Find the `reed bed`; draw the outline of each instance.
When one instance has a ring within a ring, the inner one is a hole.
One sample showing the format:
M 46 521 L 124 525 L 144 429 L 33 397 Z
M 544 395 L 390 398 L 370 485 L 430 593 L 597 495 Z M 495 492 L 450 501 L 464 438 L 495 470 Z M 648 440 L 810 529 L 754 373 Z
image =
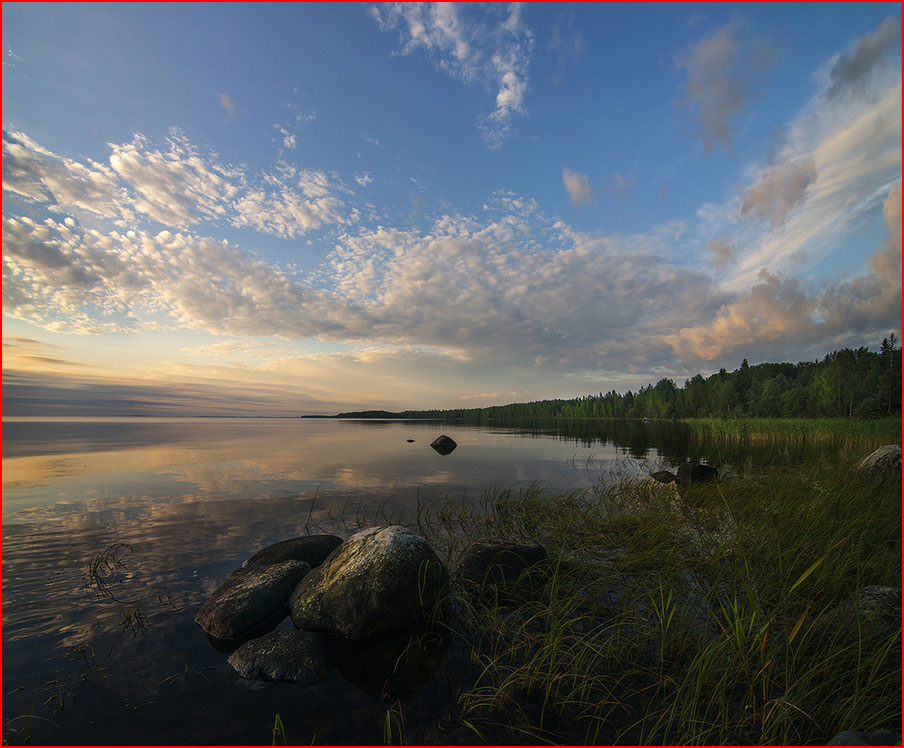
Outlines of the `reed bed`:
M 550 495 L 539 488 L 493 488 L 477 502 L 446 500 L 418 511 L 418 530 L 453 560 L 470 541 L 487 537 L 540 542 L 549 551 L 549 561 L 528 571 L 512 589 L 452 587 L 444 623 L 456 649 L 470 660 L 455 706 L 455 717 L 479 743 L 700 744 L 822 744 L 843 729 L 897 728 L 901 717 L 901 630 L 880 639 L 846 638 L 826 623 L 827 613 L 867 585 L 901 585 L 900 480 L 867 479 L 836 458 L 752 469 L 741 465 L 725 480 L 679 493 L 675 487 L 628 475 L 613 475 L 590 491 Z

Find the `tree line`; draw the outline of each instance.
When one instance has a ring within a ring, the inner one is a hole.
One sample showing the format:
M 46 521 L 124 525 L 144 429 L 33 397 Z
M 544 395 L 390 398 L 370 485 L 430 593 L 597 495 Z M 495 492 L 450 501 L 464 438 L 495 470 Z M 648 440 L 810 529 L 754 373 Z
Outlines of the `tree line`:
M 336 417 L 381 418 L 427 418 L 479 424 L 500 420 L 531 418 L 645 418 L 744 417 L 879 417 L 901 413 L 901 351 L 895 334 L 883 340 L 878 353 L 862 347 L 856 349 L 846 348 L 827 354 L 821 361 L 792 363 L 766 363 L 750 366 L 745 358 L 734 372 L 721 369 L 707 378 L 698 373 L 680 387 L 669 377 L 621 395 L 615 391 L 569 399 L 556 399 L 469 409 L 410 410 L 399 413 L 383 411 L 363 411 L 340 414 Z

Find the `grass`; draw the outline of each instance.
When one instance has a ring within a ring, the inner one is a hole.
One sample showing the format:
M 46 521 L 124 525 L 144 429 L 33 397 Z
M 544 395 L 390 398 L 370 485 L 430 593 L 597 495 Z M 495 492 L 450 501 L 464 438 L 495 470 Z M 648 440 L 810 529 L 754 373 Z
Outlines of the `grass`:
M 824 616 L 864 585 L 901 585 L 900 482 L 864 478 L 837 456 L 773 465 L 768 469 L 743 464 L 718 484 L 694 486 L 682 498 L 673 486 L 624 475 L 600 484 L 592 491 L 549 495 L 538 489 L 493 489 L 475 504 L 451 500 L 418 511 L 419 531 L 452 560 L 471 540 L 490 537 L 540 542 L 551 553 L 548 563 L 523 576 L 512 599 L 501 599 L 495 587 L 476 592 L 455 584 L 447 608 L 456 612 L 446 623 L 460 650 L 469 653 L 472 676 L 459 693 L 457 719 L 488 742 L 643 744 L 821 744 L 844 729 L 877 729 L 901 724 L 901 629 L 881 638 L 843 637 Z

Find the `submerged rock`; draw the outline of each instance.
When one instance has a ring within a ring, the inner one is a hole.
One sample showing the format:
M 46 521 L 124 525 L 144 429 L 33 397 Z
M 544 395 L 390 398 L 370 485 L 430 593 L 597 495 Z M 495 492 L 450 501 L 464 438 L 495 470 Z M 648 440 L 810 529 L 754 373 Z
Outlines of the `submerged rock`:
M 894 444 L 880 447 L 863 460 L 857 467 L 857 471 L 871 475 L 900 476 L 902 467 L 902 445 Z
M 430 445 L 435 451 L 444 456 L 450 453 L 456 449 L 457 443 L 451 438 L 445 435 L 441 435 L 430 444 Z
M 275 543 L 264 548 L 253 555 L 244 562 L 243 567 L 258 565 L 270 565 L 289 560 L 303 561 L 313 568 L 318 566 L 343 542 L 341 538 L 334 535 L 322 534 L 294 538 Z
M 885 641 L 901 630 L 901 604 L 902 592 L 900 588 L 885 586 L 867 586 L 859 589 L 844 603 L 820 617 L 818 623 L 844 638 L 859 638 L 865 641 Z
M 228 659 L 229 664 L 243 677 L 256 680 L 287 681 L 310 685 L 317 683 L 325 678 L 329 670 L 328 655 L 321 636 L 312 632 L 293 629 L 273 631 L 262 637 L 248 641 L 238 648 Z
M 402 526 L 368 528 L 350 537 L 319 567 L 301 581 L 293 593 L 290 602 L 292 620 L 298 628 L 336 634 L 350 638 L 362 638 L 399 628 L 421 625 L 445 592 L 448 578 L 447 571 L 427 542 Z
M 421 634 L 403 630 L 396 630 L 366 639 L 349 639 L 333 637 L 324 637 L 332 666 L 350 683 L 366 694 L 387 702 L 408 698 L 426 684 L 433 676 L 444 659 L 449 643 L 437 633 Z
M 531 566 L 546 559 L 548 554 L 543 546 L 535 543 L 516 543 L 497 540 L 476 541 L 467 546 L 460 557 L 457 570 L 459 575 L 465 580 L 478 585 L 488 584 L 513 584 Z
M 272 565 L 252 566 L 234 571 L 221 586 L 217 588 L 196 615 L 195 620 L 209 635 L 219 640 L 221 645 L 238 644 L 275 627 L 288 614 L 288 600 L 295 587 L 311 569 L 310 565 L 302 561 L 291 560 Z
M 840 733 L 827 742 L 826 745 L 831 746 L 854 746 L 877 745 L 901 745 L 901 731 L 880 730 L 869 733 L 851 730 L 847 730 Z

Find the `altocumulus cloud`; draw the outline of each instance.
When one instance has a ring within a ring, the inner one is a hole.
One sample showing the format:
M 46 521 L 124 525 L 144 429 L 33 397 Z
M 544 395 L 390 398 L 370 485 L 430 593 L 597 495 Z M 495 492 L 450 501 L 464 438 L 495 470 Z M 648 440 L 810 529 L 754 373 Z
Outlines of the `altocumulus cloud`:
M 588 237 L 542 215 L 533 201 L 499 194 L 485 221 L 457 215 L 439 218 L 429 232 L 376 228 L 341 235 L 324 271 L 325 286 L 288 276 L 278 266 L 251 259 L 226 243 L 184 232 L 96 231 L 73 222 L 12 217 L 4 220 L 4 302 L 6 314 L 56 330 L 93 331 L 142 328 L 162 324 L 226 335 L 271 336 L 351 341 L 363 344 L 428 346 L 466 360 L 482 356 L 530 367 L 543 360 L 546 367 L 564 370 L 612 367 L 657 355 L 649 346 L 653 331 L 697 313 L 693 298 L 712 298 L 710 278 L 702 273 L 668 265 L 659 254 L 666 240 L 656 236 L 632 238 L 629 252 L 617 241 Z M 659 354 L 668 354 L 668 346 L 658 345 Z M 674 293 L 677 282 L 686 294 Z
M 59 156 L 44 148 L 23 133 L 4 131 L 3 188 L 27 200 L 47 204 L 56 212 L 86 212 L 112 220 L 122 228 L 135 226 L 138 217 L 145 217 L 171 228 L 183 229 L 202 223 L 222 222 L 288 238 L 326 226 L 355 220 L 355 211 L 347 209 L 343 196 L 351 192 L 338 177 L 318 170 L 297 169 L 284 164 L 277 169 L 250 177 L 240 168 L 219 163 L 214 154 L 204 154 L 177 131 L 168 138 L 165 147 L 156 147 L 138 133 L 128 143 L 110 144 L 109 166 L 87 159 L 84 163 Z

